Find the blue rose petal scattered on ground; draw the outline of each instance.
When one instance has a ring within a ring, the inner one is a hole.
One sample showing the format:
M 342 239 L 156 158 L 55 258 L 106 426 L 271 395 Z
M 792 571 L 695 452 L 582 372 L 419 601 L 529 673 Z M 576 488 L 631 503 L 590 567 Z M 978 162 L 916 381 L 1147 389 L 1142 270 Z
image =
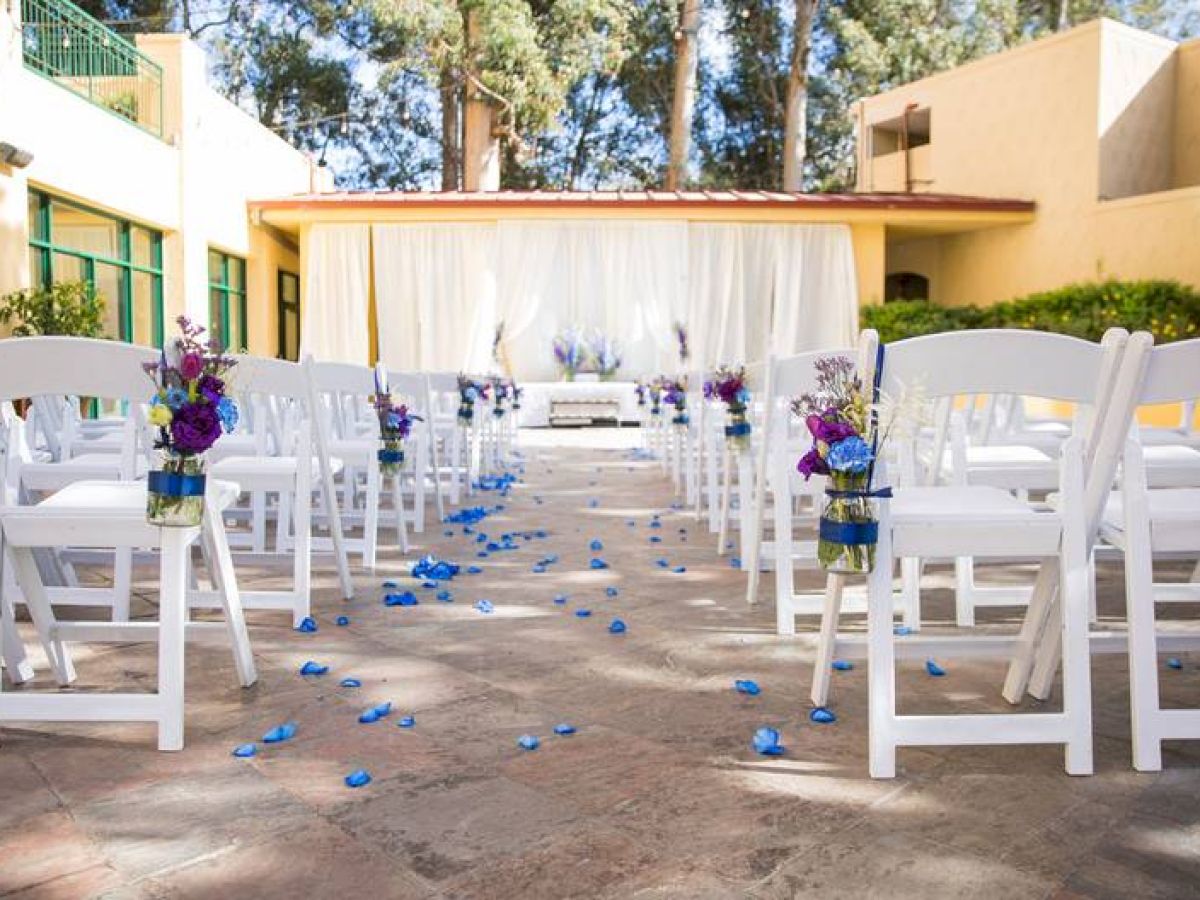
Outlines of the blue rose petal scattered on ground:
M 403 716 L 397 722 L 397 727 L 406 728 L 410 728 L 415 726 L 415 717 L 411 716 Z
M 536 750 L 540 745 L 540 740 L 536 736 L 527 734 L 519 737 L 517 742 L 520 747 L 527 751 Z
M 577 730 L 574 726 L 567 723 L 560 723 L 554 727 L 554 733 L 557 735 L 563 736 L 575 734 Z
M 755 681 L 748 679 L 739 679 L 734 682 L 735 690 L 739 693 L 751 696 L 758 696 L 761 692 L 761 688 Z
M 372 724 L 389 715 L 393 705 L 389 702 L 384 702 L 361 713 L 357 720 L 364 724 Z
M 486 614 L 491 614 L 494 610 L 494 606 L 491 601 L 484 599 L 478 601 L 474 604 L 474 608 L 480 612 Z
M 467 568 L 467 573 L 469 574 L 476 575 L 482 573 L 483 569 L 477 565 L 473 565 Z
M 477 558 L 488 558 L 489 554 L 485 551 L 480 551 L 476 553 Z
M 293 722 L 288 722 L 270 729 L 262 738 L 263 742 L 268 744 L 284 742 L 291 739 L 295 734 L 297 730 L 297 724 Z
M 349 617 L 344 615 L 339 615 L 335 621 L 336 625 L 342 627 L 350 625 L 351 621 Z
M 318 626 L 315 620 L 310 616 L 305 616 L 295 628 L 295 631 L 303 633 L 316 633 L 318 630 Z
M 730 562 L 730 566 L 731 568 L 740 570 L 742 566 L 742 560 L 738 557 L 731 557 Z
M 601 552 L 603 549 L 603 543 L 598 539 L 593 539 L 589 545 L 589 549 L 593 552 Z
M 589 564 L 591 569 L 595 570 L 608 569 L 608 564 L 603 559 L 598 557 L 592 559 Z
M 452 593 L 448 590 L 443 589 L 436 594 L 436 599 L 441 602 L 452 602 L 453 598 Z
M 617 618 L 612 621 L 608 627 L 609 634 L 623 634 L 627 632 L 627 624 L 621 619 Z
M 613 586 L 608 586 L 605 591 L 607 597 L 612 598 L 618 596 L 619 592 L 617 588 Z
M 583 618 L 590 617 L 592 612 L 588 609 L 579 609 L 575 611 L 576 617 Z
M 599 505 L 599 501 L 595 498 L 591 498 L 588 502 L 588 508 L 597 508 Z
M 1166 660 L 1166 667 L 1177 670 L 1184 668 L 1182 662 L 1177 658 L 1171 657 Z
M 248 743 L 237 746 L 232 752 L 232 756 L 239 758 L 246 758 L 255 757 L 257 750 L 257 746 L 253 743 Z
M 370 783 L 372 779 L 370 774 L 365 770 L 359 769 L 345 776 L 345 784 L 351 788 L 356 788 L 364 786 Z
M 655 561 L 655 565 L 660 568 L 670 568 L 670 562 L 665 558 L 660 558 Z
M 928 674 L 933 677 L 943 677 L 947 672 L 932 659 L 928 659 L 925 664 L 925 668 Z
M 547 570 L 545 565 L 539 563 L 531 567 L 531 572 L 535 574 L 544 574 Z
M 780 735 L 777 730 L 767 727 L 761 727 L 754 734 L 752 740 L 752 748 L 761 755 L 775 756 L 783 754 L 785 748 L 780 743 Z
M 300 668 L 299 672 L 303 676 L 319 676 L 325 674 L 329 669 L 328 665 L 324 665 L 311 660 L 305 662 Z
M 825 707 L 817 707 L 810 711 L 809 717 L 812 722 L 818 724 L 831 724 L 837 722 L 837 717 L 832 711 Z
M 686 567 L 681 565 L 682 566 L 676 566 L 672 571 L 677 574 L 681 574 L 687 572 Z
M 657 520 L 653 520 L 650 524 L 650 528 L 654 529 L 658 529 L 662 527 L 661 522 Z
M 893 632 L 895 636 L 906 636 L 912 634 L 912 631 L 911 627 L 904 625 L 899 625 L 894 627 Z
M 358 688 L 362 686 L 362 683 L 360 679 L 352 677 L 348 677 L 343 679 L 339 682 L 339 686 L 345 688 Z
M 565 605 L 568 599 L 568 596 L 564 594 L 559 594 L 554 597 L 553 602 L 559 605 Z
M 854 665 L 851 661 L 837 659 L 832 662 L 832 669 L 839 671 L 848 671 L 854 669 Z
M 419 600 L 410 590 L 402 593 L 390 593 L 385 595 L 383 601 L 384 605 L 390 607 L 400 606 L 403 607 L 409 607 L 419 605 Z
M 662 542 L 662 537 L 655 535 L 649 538 L 649 542 L 653 544 L 658 544 Z

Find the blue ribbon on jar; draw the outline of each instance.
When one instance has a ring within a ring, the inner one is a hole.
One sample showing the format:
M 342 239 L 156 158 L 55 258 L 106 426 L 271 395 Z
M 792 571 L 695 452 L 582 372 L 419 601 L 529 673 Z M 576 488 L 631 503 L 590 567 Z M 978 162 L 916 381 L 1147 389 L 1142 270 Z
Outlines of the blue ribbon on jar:
M 673 424 L 678 425 L 686 425 L 690 422 L 687 414 L 678 414 L 672 420 Z
M 378 462 L 382 464 L 404 463 L 404 450 L 379 449 L 377 453 Z
M 181 474 L 156 470 L 148 473 L 147 485 L 149 492 L 165 496 L 178 497 L 184 497 L 203 496 L 206 488 L 206 476 L 202 474 Z
M 879 525 L 877 521 L 846 522 L 833 520 L 821 517 L 819 521 L 819 540 L 846 545 L 873 545 L 878 543 Z M 827 488 L 825 492 L 828 497 L 836 499 L 887 499 L 893 496 L 891 487 L 884 487 L 873 490 L 842 490 Z
M 740 422 L 725 426 L 724 432 L 727 437 L 737 437 L 746 436 L 751 433 L 751 424 L 747 422 Z

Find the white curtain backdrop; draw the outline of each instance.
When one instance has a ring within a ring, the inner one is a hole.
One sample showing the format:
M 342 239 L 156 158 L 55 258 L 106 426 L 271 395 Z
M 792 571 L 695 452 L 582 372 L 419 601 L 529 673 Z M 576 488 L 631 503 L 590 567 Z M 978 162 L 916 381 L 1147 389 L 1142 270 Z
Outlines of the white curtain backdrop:
M 551 353 L 551 339 L 565 327 L 599 330 L 620 343 L 625 361 L 619 378 L 678 369 L 674 322 L 681 321 L 688 327 L 692 356 L 689 368 L 709 368 L 720 362 L 749 362 L 762 359 L 770 347 L 780 354 L 853 343 L 857 328 L 857 293 L 851 233 L 846 225 L 704 223 L 628 220 L 506 220 L 495 223 L 380 224 L 373 227 L 373 257 L 380 358 L 397 369 L 482 371 L 491 367 L 491 342 L 497 322 L 504 321 L 504 354 L 518 380 L 552 380 L 558 376 Z M 328 357 L 366 361 L 366 226 L 314 226 L 306 262 L 309 296 L 326 302 L 305 302 L 305 347 Z
M 301 331 L 301 355 L 311 354 L 315 359 L 367 363 L 369 356 L 369 334 L 368 319 L 370 280 L 370 234 L 368 225 L 338 225 L 316 224 L 311 227 L 304 250 L 304 274 L 303 323 Z
M 496 227 L 489 223 L 447 223 L 443 224 L 383 224 L 373 226 L 373 256 L 380 359 L 394 369 L 482 371 L 488 369 L 496 310 Z

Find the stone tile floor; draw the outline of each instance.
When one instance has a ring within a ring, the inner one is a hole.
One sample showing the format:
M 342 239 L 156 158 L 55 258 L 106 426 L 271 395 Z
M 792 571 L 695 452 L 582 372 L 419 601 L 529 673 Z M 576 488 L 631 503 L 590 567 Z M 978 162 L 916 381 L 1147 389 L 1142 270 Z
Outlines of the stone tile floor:
M 489 534 L 544 528 L 550 537 L 478 560 L 473 538 L 432 525 L 414 549 L 485 569 L 452 581 L 453 604 L 417 587 L 418 607 L 384 608 L 380 582 L 394 576 L 407 586 L 407 561 L 388 549 L 373 576 L 360 575 L 354 601 L 339 599 L 330 568 L 319 568 L 314 596 L 318 634 L 296 634 L 280 614 L 250 614 L 261 681 L 248 691 L 236 688 L 230 656 L 219 644 L 189 648 L 187 748 L 179 754 L 156 753 L 151 729 L 138 726 L 57 725 L 0 730 L 0 896 L 34 898 L 273 898 L 370 896 L 391 898 L 1200 897 L 1200 745 L 1171 745 L 1162 775 L 1139 775 L 1130 770 L 1124 661 L 1117 656 L 1095 660 L 1096 776 L 1070 779 L 1056 747 L 904 749 L 898 779 L 881 783 L 867 778 L 865 664 L 834 676 L 836 725 L 816 726 L 807 720 L 811 643 L 774 637 L 770 577 L 757 608 L 744 605 L 743 576 L 715 554 L 715 539 L 691 517 L 670 510 L 671 490 L 655 463 L 633 461 L 625 450 L 553 447 L 544 439 L 528 452 L 526 480 L 479 529 Z M 902 709 L 1000 711 L 1001 662 L 946 661 L 947 677 L 931 679 L 917 662 L 900 667 Z M 153 684 L 153 647 L 79 646 L 80 689 Z M 1179 706 L 1200 698 L 1200 660 L 1185 656 L 1183 671 L 1163 670 L 1163 696 Z M 230 752 L 285 720 L 299 723 L 296 738 L 243 761 Z M 778 759 L 755 756 L 748 741 L 761 724 L 780 728 L 788 752 Z M 946 574 L 933 570 L 926 615 L 937 626 L 952 614 Z M 1102 564 L 1100 603 L 1105 616 L 1121 612 L 1120 567 Z M 397 712 L 374 725 L 358 724 L 357 713 L 386 700 Z M 588 569 L 591 539 L 602 539 L 609 570 Z M 323 678 L 302 679 L 296 671 L 309 658 L 331 666 Z M 352 791 L 341 780 L 358 767 L 371 771 L 373 783 Z M 756 699 L 735 694 L 731 682 L 744 676 L 763 685 Z M 985 612 L 982 627 L 1012 628 L 1011 611 Z M 541 749 L 522 752 L 515 741 L 525 732 L 541 736 Z M 561 556 L 545 575 L 530 570 L 547 553 Z M 606 626 L 617 615 L 629 624 L 628 634 L 612 636 Z M 660 556 L 688 569 L 682 575 L 654 566 Z M 580 730 L 557 738 L 551 728 L 566 720 Z M 153 593 L 145 592 L 137 611 L 152 616 Z M 338 687 L 345 675 L 362 679 L 360 690 Z M 472 608 L 479 598 L 494 601 L 490 616 Z M 395 727 L 401 714 L 415 715 L 414 729 Z M 245 582 L 270 581 L 270 573 L 246 573 Z

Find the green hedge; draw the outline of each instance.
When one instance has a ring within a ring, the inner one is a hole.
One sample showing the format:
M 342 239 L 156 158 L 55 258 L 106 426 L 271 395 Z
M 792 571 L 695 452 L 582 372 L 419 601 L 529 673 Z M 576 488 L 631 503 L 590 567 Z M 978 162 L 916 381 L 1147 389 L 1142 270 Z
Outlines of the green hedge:
M 1152 332 L 1157 344 L 1200 337 L 1200 292 L 1176 281 L 1148 280 L 1076 284 L 985 307 L 969 306 L 943 307 L 923 301 L 897 301 L 861 309 L 863 326 L 876 329 L 884 342 L 944 331 L 983 328 L 1019 328 L 1057 332 L 1097 341 L 1107 329 L 1115 326 Z

